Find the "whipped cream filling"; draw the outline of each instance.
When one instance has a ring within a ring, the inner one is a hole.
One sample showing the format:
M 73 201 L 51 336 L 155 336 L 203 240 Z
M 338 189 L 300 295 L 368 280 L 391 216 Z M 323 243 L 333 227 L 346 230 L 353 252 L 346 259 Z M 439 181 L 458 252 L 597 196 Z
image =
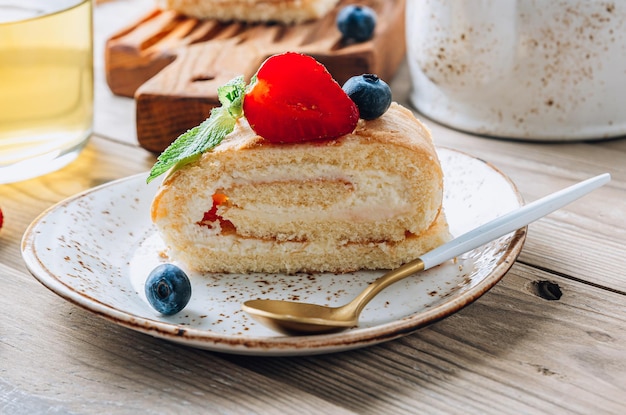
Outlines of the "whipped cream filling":
M 230 245 L 235 240 L 249 240 L 254 244 L 262 241 L 304 243 L 308 240 L 331 239 L 348 242 L 367 241 L 372 243 L 404 240 L 406 232 L 418 233 L 423 229 L 415 227 L 414 218 L 416 212 L 424 212 L 424 223 L 431 214 L 436 215 L 430 206 L 423 206 L 407 195 L 415 191 L 402 174 L 391 169 L 359 169 L 343 164 L 304 162 L 298 161 L 294 163 L 272 164 L 256 167 L 235 169 L 218 161 L 213 169 L 221 172 L 218 177 L 195 178 L 192 185 L 187 185 L 189 194 L 184 203 L 179 205 L 182 210 L 172 217 L 187 217 L 189 222 L 177 223 L 164 215 L 160 222 L 162 227 L 179 228 L 174 232 L 180 239 L 179 244 L 203 245 L 209 239 L 219 236 L 223 244 Z M 225 195 L 225 202 L 215 202 L 213 196 L 218 194 L 218 201 Z
M 305 168 L 299 165 L 289 165 L 276 168 L 270 165 L 266 168 L 249 170 L 245 175 L 237 172 L 230 177 L 224 177 L 215 187 L 228 196 L 230 187 L 255 187 L 273 183 L 308 182 L 314 187 L 317 182 L 322 190 L 327 182 L 340 182 L 345 184 L 342 196 L 328 206 L 323 207 L 319 204 L 300 204 L 288 205 L 275 203 L 271 196 L 253 201 L 247 201 L 238 208 L 251 215 L 278 222 L 327 220 L 331 218 L 338 220 L 365 221 L 389 219 L 411 211 L 411 207 L 404 196 L 405 190 L 402 178 L 384 171 L 368 170 L 350 171 L 330 165 L 317 165 L 313 168 Z M 224 217 L 228 216 L 229 206 L 218 210 Z M 233 204 L 237 205 L 237 200 L 233 199 Z M 338 195 L 327 195 L 334 198 Z

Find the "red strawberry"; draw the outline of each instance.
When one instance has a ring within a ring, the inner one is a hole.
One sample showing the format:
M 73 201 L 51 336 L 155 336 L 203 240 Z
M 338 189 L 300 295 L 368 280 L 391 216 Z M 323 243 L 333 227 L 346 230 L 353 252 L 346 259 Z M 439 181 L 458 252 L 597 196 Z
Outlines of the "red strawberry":
M 2 228 L 3 222 L 3 214 L 1 208 L 0 210 L 0 229 Z
M 290 143 L 314 140 L 333 139 L 353 131 L 359 118 L 359 111 L 357 107 L 323 65 L 310 56 L 291 52 L 269 57 L 261 66 L 256 75 L 256 80 L 245 95 L 243 103 L 244 114 L 252 128 L 257 134 L 274 143 Z

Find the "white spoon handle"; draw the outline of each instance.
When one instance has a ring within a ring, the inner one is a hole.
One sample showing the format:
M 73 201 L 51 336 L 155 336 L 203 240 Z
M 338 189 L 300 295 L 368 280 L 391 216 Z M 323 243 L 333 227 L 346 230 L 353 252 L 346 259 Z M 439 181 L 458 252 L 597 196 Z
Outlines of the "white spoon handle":
M 610 173 L 605 173 L 571 186 L 535 201 L 480 226 L 425 254 L 420 257 L 425 265 L 424 269 L 429 269 L 455 257 L 485 244 L 497 238 L 521 228 L 574 201 L 609 182 L 611 178 Z

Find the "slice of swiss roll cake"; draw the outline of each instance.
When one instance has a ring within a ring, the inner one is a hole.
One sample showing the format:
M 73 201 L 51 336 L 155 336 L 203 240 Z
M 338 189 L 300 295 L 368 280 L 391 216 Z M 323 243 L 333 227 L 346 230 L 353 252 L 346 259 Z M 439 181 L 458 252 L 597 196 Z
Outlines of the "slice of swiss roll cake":
M 442 207 L 443 175 L 429 131 L 410 111 L 395 103 L 386 104 L 377 118 L 368 120 L 358 119 L 359 108 L 318 62 L 304 55 L 284 54 L 270 58 L 260 69 L 252 83 L 241 95 L 243 115 L 233 116 L 233 126 L 220 143 L 170 170 L 153 201 L 152 218 L 168 247 L 170 257 L 200 271 L 237 273 L 260 272 L 343 272 L 361 269 L 384 269 L 396 267 L 447 241 L 450 236 Z M 307 78 L 316 81 L 313 93 L 309 82 L 288 86 L 284 92 L 284 74 L 275 74 L 272 65 L 283 68 L 287 59 L 291 67 L 305 60 L 300 70 L 306 74 L 310 67 L 316 71 Z M 297 106 L 283 95 L 296 94 Z M 321 110 L 321 116 L 309 114 Z
M 223 21 L 268 22 L 297 23 L 320 18 L 329 12 L 337 4 L 339 0 L 156 0 L 157 5 L 164 10 L 175 10 L 180 13 L 200 19 L 210 19 L 214 18 Z

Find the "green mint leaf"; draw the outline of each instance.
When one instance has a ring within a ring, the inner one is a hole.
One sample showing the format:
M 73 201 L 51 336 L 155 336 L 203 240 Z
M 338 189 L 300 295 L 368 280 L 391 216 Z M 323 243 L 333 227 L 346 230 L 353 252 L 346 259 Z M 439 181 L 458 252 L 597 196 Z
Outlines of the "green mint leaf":
M 242 104 L 246 86 L 243 76 L 238 76 L 222 86 L 218 88 L 218 98 L 222 106 L 229 108 L 229 112 L 237 119 L 242 113 Z
M 245 93 L 245 83 L 241 75 L 218 88 L 218 97 L 222 106 L 214 108 L 211 112 L 210 117 L 197 126 L 180 135 L 158 158 L 147 179 L 147 183 L 170 170 L 174 171 L 198 159 L 201 154 L 214 148 L 219 145 L 226 135 L 233 131 L 237 119 L 242 116 L 243 97 Z
M 228 134 L 234 129 L 236 119 L 232 117 L 225 107 L 216 107 L 211 112 L 211 116 L 199 125 L 187 131 L 177 138 L 158 158 L 147 179 L 147 183 L 174 167 L 177 169 L 198 159 L 202 153 L 216 147 L 223 139 Z

